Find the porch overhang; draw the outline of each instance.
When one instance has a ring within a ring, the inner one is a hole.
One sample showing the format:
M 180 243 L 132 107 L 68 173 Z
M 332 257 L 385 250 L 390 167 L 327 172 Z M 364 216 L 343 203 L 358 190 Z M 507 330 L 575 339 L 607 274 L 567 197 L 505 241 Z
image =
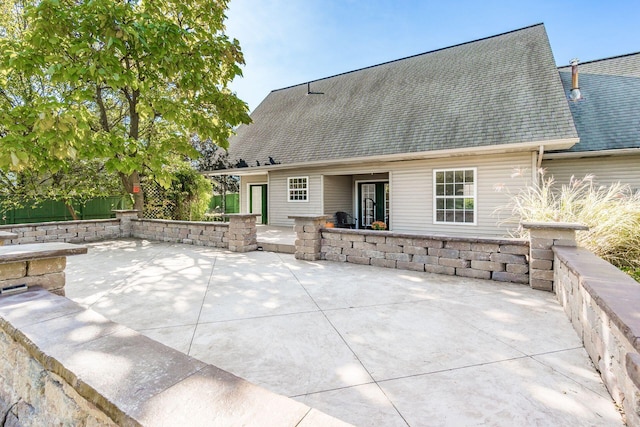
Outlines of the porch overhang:
M 364 163 L 381 163 L 414 160 L 433 159 L 449 157 L 459 157 L 466 156 L 500 154 L 525 151 L 529 152 L 538 151 L 541 146 L 545 146 L 545 151 L 568 149 L 580 141 L 578 137 L 564 139 L 495 145 L 439 150 L 433 150 L 421 152 L 389 154 L 390 155 L 354 157 L 348 158 L 281 164 L 229 169 L 203 172 L 205 176 L 228 175 L 244 176 L 265 174 L 271 171 L 304 168 Z

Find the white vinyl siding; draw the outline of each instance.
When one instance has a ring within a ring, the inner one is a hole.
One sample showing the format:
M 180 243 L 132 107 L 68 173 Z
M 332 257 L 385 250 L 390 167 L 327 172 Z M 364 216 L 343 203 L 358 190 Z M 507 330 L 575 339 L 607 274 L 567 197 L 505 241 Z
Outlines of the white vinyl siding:
M 452 235 L 504 236 L 517 224 L 502 222 L 510 216 L 507 210 L 496 211 L 497 208 L 508 204 L 511 194 L 517 193 L 522 186 L 530 184 L 531 176 L 532 153 L 525 152 L 486 156 L 474 156 L 406 162 L 394 164 L 394 169 L 391 173 L 391 229 L 396 232 L 445 234 Z M 476 168 L 476 225 L 458 224 L 434 224 L 433 207 L 433 170 L 450 169 L 469 169 Z
M 268 201 L 269 205 L 269 224 L 277 226 L 288 226 L 293 225 L 293 221 L 287 217 L 293 215 L 320 214 L 323 212 L 322 187 L 322 176 L 318 173 L 313 174 L 306 171 L 294 170 L 292 171 L 276 171 L 270 172 L 269 179 Z M 288 178 L 304 176 L 308 177 L 308 201 L 305 203 L 290 203 L 288 200 Z
M 595 175 L 595 181 L 601 185 L 609 185 L 616 182 L 620 182 L 624 184 L 629 184 L 634 190 L 640 190 L 640 154 L 638 155 L 612 156 L 602 157 L 577 158 L 573 159 L 566 158 L 562 159 L 543 159 L 542 166 L 545 171 L 545 177 L 553 176 L 557 185 L 567 184 L 572 175 L 580 179 L 589 174 Z
M 334 215 L 338 211 L 343 211 L 353 216 L 353 184 L 351 176 L 333 176 L 329 175 L 324 177 L 324 214 L 329 215 Z
M 249 175 L 240 177 L 240 213 L 248 213 L 248 209 L 249 205 L 248 184 L 264 184 L 268 183 L 268 174 L 262 175 Z
M 533 152 L 521 152 L 474 156 L 463 156 L 434 159 L 380 163 L 367 163 L 269 172 L 269 221 L 270 225 L 289 226 L 294 223 L 287 216 L 299 214 L 334 214 L 333 208 L 344 202 L 347 193 L 345 175 L 352 178 L 352 186 L 347 192 L 351 195 L 350 206 L 354 205 L 353 192 L 356 178 L 364 180 L 379 177 L 388 177 L 390 184 L 390 229 L 395 232 L 433 234 L 495 236 L 507 236 L 509 229 L 518 224 L 504 224 L 503 220 L 509 216 L 507 211 L 496 212 L 496 208 L 507 205 L 511 194 L 517 193 L 521 187 L 531 183 Z M 433 209 L 433 169 L 463 169 L 476 168 L 476 225 L 456 224 L 434 224 Z M 309 176 L 309 203 L 288 203 L 287 177 Z M 342 189 L 346 191 L 340 195 Z

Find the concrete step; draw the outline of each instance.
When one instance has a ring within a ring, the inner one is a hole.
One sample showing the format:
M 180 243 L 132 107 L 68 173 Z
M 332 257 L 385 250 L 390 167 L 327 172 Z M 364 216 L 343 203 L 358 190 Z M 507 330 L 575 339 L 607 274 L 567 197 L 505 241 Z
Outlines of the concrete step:
M 273 243 L 263 242 L 257 241 L 258 250 L 261 250 L 271 252 L 291 254 L 295 254 L 295 245 L 290 244 L 278 243 Z

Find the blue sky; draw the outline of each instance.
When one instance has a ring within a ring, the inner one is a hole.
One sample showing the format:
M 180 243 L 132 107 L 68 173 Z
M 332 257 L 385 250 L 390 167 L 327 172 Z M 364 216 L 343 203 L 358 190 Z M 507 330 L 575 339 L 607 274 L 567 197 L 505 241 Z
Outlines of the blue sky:
M 546 28 L 557 65 L 565 65 L 574 57 L 586 61 L 640 51 L 640 0 L 585 0 L 581 1 L 521 0 L 500 1 L 490 0 L 449 0 L 429 1 L 377 0 L 230 0 L 226 34 L 239 40 L 245 56 L 244 77 L 233 82 L 232 89 L 254 110 L 271 90 L 289 86 L 392 60 L 486 37 L 543 22 Z

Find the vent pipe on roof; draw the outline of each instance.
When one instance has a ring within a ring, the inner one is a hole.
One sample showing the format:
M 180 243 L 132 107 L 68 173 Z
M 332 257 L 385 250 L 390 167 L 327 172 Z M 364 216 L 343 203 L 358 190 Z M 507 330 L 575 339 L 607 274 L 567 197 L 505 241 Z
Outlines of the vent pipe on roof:
M 575 58 L 570 61 L 572 77 L 572 85 L 570 93 L 570 99 L 573 101 L 577 101 L 582 98 L 578 82 L 578 67 L 579 59 Z
M 307 95 L 317 94 L 316 95 L 324 94 L 324 92 L 316 92 L 311 90 L 310 82 L 308 82 L 307 85 Z

